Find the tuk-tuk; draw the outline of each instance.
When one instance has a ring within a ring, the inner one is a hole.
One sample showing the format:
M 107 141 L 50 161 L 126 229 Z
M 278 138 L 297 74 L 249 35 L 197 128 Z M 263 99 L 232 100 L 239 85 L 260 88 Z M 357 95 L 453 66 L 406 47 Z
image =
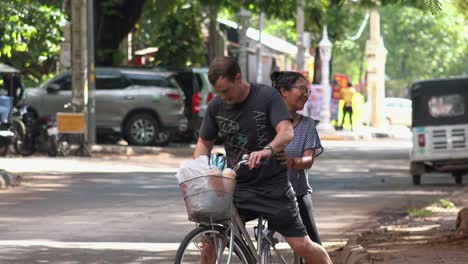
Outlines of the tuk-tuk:
M 468 77 L 463 78 L 437 79 L 433 80 L 419 81 L 412 84 L 410 91 L 412 102 L 412 119 L 413 147 L 410 153 L 410 172 L 415 185 L 421 184 L 421 177 L 424 173 L 437 172 L 444 172 L 449 173 L 454 177 L 456 184 L 462 184 L 463 175 L 468 173 Z

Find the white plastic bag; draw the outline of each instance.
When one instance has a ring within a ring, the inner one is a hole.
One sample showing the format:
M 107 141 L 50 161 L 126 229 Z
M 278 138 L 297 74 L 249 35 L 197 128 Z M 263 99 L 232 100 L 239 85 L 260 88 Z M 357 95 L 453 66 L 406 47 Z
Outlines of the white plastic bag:
M 180 184 L 184 182 L 198 177 L 210 175 L 221 175 L 221 171 L 216 167 L 210 168 L 209 163 L 208 156 L 200 156 L 199 158 L 191 160 L 187 160 L 182 163 L 178 172 L 176 176 L 179 183 Z

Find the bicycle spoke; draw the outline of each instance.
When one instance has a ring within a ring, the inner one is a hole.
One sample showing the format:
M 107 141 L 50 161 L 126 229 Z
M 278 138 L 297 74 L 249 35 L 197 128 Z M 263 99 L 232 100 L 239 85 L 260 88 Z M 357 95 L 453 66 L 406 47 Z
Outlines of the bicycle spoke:
M 229 238 L 223 234 L 216 230 L 205 229 L 195 233 L 192 238 L 188 242 L 184 248 L 179 248 L 178 256 L 176 262 L 177 263 L 204 263 L 209 264 L 224 263 L 228 259 L 229 249 L 228 245 L 229 243 Z M 234 243 L 233 254 L 231 258 L 231 263 L 236 264 L 247 263 L 247 259 L 237 243 Z M 181 244 L 182 247 L 184 243 Z

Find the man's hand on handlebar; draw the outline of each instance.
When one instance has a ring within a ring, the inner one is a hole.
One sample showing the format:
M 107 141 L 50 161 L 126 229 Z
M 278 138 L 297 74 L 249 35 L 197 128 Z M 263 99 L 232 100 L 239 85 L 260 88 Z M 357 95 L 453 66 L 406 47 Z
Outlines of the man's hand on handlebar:
M 249 162 L 249 169 L 257 168 L 260 167 L 262 159 L 263 160 L 270 159 L 268 158 L 272 157 L 273 152 L 269 149 L 264 149 L 250 153 Z

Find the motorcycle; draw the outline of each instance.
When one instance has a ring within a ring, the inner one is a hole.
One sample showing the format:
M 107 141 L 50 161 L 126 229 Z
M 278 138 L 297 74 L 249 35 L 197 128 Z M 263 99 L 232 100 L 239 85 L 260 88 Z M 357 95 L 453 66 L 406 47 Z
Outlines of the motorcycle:
M 13 142 L 14 148 L 17 153 L 23 156 L 29 156 L 33 154 L 36 150 L 36 137 L 40 134 L 38 119 L 35 113 L 29 110 L 28 106 L 24 105 L 19 107 L 13 114 L 12 123 L 12 128 L 15 132 L 15 136 Z

